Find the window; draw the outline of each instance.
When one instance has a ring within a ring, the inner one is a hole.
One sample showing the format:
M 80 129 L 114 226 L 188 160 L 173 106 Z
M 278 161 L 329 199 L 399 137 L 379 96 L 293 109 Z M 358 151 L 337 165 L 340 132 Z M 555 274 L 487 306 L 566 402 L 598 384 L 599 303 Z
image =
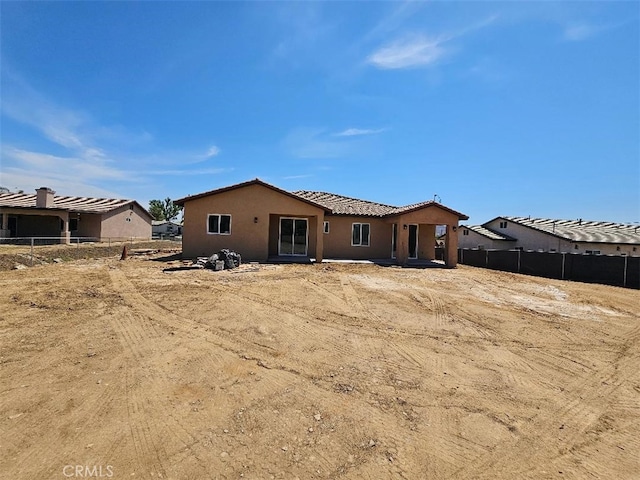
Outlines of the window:
M 370 224 L 366 223 L 352 223 L 352 246 L 369 246 L 370 236 Z
M 330 230 L 329 222 L 328 221 L 324 221 L 323 224 L 323 230 L 324 234 L 328 234 Z
M 69 230 L 72 231 L 77 231 L 78 229 L 78 219 L 76 218 L 71 218 L 73 219 L 69 219 Z
M 507 221 L 501 221 L 499 225 L 499 228 L 503 228 L 501 229 L 507 228 Z
M 463 235 L 467 236 L 468 234 L 469 236 L 469 230 L 465 229 L 464 231 L 463 229 Z
M 221 214 L 208 214 L 208 228 L 207 232 L 210 234 L 216 234 L 231 235 L 231 215 Z

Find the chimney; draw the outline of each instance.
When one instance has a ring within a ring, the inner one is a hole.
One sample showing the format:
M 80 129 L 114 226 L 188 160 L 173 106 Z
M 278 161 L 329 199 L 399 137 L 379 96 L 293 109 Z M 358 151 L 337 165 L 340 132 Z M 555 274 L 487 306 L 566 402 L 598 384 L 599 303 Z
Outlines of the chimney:
M 54 206 L 54 198 L 55 192 L 51 189 L 47 187 L 42 187 L 36 190 L 37 195 L 36 200 L 36 208 L 50 208 Z

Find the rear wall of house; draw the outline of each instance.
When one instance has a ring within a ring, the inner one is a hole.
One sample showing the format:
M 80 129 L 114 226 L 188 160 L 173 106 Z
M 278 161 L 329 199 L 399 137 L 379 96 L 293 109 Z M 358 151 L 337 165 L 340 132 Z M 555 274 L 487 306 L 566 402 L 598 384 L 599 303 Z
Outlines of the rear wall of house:
M 324 220 L 329 222 L 329 233 L 324 235 L 324 258 L 349 259 L 386 259 L 391 258 L 392 238 L 392 224 L 380 218 L 370 217 L 327 215 Z M 370 246 L 352 246 L 352 223 L 368 223 L 370 227 Z
M 460 227 L 458 231 L 458 247 L 461 248 L 477 249 L 475 248 L 492 249 L 504 249 L 506 250 L 514 248 L 517 242 L 500 240 L 494 240 L 490 239 L 464 227 Z M 468 231 L 468 235 L 464 235 L 465 230 Z
M 70 218 L 78 218 L 78 229 L 70 232 L 72 236 L 84 237 L 101 238 L 101 214 L 96 214 L 81 213 L 79 214 L 70 214 Z
M 152 234 L 151 219 L 137 204 L 130 204 L 102 215 L 102 219 L 101 238 L 151 238 Z
M 277 245 L 278 218 L 282 216 L 308 218 L 309 256 L 315 256 L 314 246 L 316 231 L 314 218 L 324 216 L 324 211 L 320 208 L 295 199 L 261 185 L 254 184 L 185 202 L 183 233 L 183 256 L 190 259 L 199 256 L 209 256 L 224 248 L 235 250 L 241 255 L 244 261 L 264 261 L 268 259 L 270 246 Z M 208 214 L 222 214 L 231 215 L 231 234 L 208 234 Z

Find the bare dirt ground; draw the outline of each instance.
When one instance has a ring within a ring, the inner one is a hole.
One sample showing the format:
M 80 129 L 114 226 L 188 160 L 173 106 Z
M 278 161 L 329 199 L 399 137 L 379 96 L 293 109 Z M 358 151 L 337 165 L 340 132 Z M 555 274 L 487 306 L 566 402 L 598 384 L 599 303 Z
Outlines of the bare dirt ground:
M 367 265 L 245 265 L 233 271 L 162 271 L 181 262 L 165 255 L 134 257 L 122 262 L 115 257 L 42 266 L 0 273 L 0 477 L 8 479 L 61 479 L 88 473 L 119 479 L 405 478 L 410 479 L 638 479 L 640 474 L 640 292 L 613 287 L 572 283 L 464 267 L 456 269 L 405 269 Z

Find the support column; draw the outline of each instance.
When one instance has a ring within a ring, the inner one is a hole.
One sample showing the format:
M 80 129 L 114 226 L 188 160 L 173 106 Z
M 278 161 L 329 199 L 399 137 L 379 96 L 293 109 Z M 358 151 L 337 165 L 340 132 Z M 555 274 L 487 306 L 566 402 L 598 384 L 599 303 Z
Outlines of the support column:
M 399 265 L 405 265 L 408 263 L 409 249 L 409 234 L 408 225 L 401 220 L 399 220 L 398 223 L 396 253 L 396 263 Z
M 2 218 L 0 232 L 0 238 L 7 238 L 10 236 L 10 232 L 8 226 L 8 217 L 9 217 L 8 213 L 3 213 L 1 214 Z
M 323 259 L 323 255 L 324 227 L 324 214 L 316 216 L 316 251 L 315 253 L 316 263 L 321 263 Z
M 63 217 L 61 214 L 60 218 L 61 218 L 63 223 L 63 227 L 61 232 L 60 241 L 61 244 L 70 244 L 71 242 L 70 236 L 71 232 L 69 230 L 69 220 L 68 213 L 66 213 Z
M 456 224 L 454 225 L 447 225 L 446 233 L 445 252 L 445 265 L 451 268 L 455 268 L 457 264 L 458 233 L 458 225 Z

